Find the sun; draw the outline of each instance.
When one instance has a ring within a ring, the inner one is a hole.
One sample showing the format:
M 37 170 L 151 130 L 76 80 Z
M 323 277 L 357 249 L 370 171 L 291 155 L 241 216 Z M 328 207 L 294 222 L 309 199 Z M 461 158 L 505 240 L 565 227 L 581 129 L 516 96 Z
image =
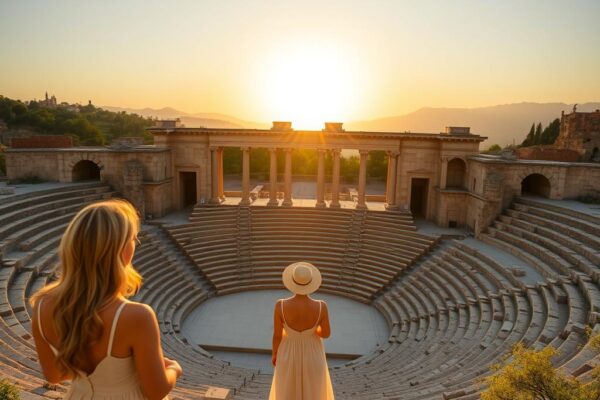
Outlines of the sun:
M 291 120 L 295 129 L 322 129 L 324 121 L 347 121 L 352 116 L 358 102 L 357 66 L 353 59 L 338 46 L 328 46 L 314 42 L 310 43 L 298 44 L 290 48 L 281 49 L 270 55 L 268 60 L 263 66 L 263 83 L 260 88 L 263 90 L 264 104 L 273 120 Z

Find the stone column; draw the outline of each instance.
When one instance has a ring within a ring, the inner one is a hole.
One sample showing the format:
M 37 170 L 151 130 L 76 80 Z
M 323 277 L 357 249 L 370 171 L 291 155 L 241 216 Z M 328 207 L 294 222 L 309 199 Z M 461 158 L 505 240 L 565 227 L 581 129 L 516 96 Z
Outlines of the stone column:
M 223 160 L 224 150 L 222 147 L 218 149 L 218 196 L 221 201 L 225 201 L 224 188 L 224 181 Z
M 241 147 L 243 157 L 242 168 L 242 197 L 239 205 L 249 206 L 251 202 L 250 199 L 250 149 L 249 147 Z
M 333 157 L 332 185 L 332 200 L 330 204 L 330 208 L 340 208 L 339 198 L 340 176 L 340 157 L 341 149 L 332 149 Z
M 293 205 L 292 196 L 292 153 L 293 149 L 288 147 L 285 151 L 285 179 L 284 177 L 285 185 L 285 192 L 284 199 L 282 205 L 285 206 L 290 207 Z
M 276 157 L 277 153 L 277 148 L 269 148 L 270 156 L 270 193 L 269 200 L 266 206 L 278 206 L 279 204 L 277 198 L 277 161 Z
M 444 156 L 442 157 L 441 158 L 441 167 L 440 182 L 439 186 L 441 190 L 446 188 L 447 174 L 448 156 Z
M 325 172 L 324 159 L 325 149 L 318 149 L 318 159 L 317 180 L 316 207 L 321 208 L 327 206 L 324 200 L 325 192 Z
M 211 155 L 211 197 L 209 203 L 212 204 L 220 204 L 219 193 L 219 185 L 218 180 L 219 182 L 218 163 L 218 147 L 210 147 Z
M 367 164 L 368 150 L 359 150 L 360 160 L 359 178 L 358 197 L 358 203 L 356 207 L 358 209 L 367 209 L 366 202 L 365 194 L 366 188 L 366 170 Z
M 388 152 L 388 177 L 386 191 L 386 208 L 393 210 L 398 208 L 396 202 L 396 193 L 397 171 L 398 152 Z

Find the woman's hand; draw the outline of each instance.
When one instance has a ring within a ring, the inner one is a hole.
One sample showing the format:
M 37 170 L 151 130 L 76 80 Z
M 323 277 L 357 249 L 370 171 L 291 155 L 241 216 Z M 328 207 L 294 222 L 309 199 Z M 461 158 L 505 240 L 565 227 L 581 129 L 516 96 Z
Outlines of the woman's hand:
M 272 365 L 275 366 L 276 366 L 277 357 L 277 353 L 273 353 L 272 356 Z
M 177 361 L 169 359 L 165 357 L 164 358 L 164 364 L 165 368 L 167 368 L 172 369 L 176 371 L 177 377 L 180 377 L 183 373 L 182 367 L 180 365 Z

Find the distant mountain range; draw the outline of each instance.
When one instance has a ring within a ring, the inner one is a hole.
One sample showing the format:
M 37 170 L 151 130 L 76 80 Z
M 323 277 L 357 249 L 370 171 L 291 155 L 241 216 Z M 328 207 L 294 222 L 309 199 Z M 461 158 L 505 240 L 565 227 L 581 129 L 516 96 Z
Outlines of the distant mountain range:
M 482 149 L 496 143 L 502 146 L 514 143 L 519 145 L 528 133 L 532 123 L 542 122 L 543 128 L 556 118 L 560 118 L 561 112 L 570 113 L 573 108 L 573 104 L 560 103 L 533 103 L 526 102 L 520 103 L 473 108 L 422 108 L 414 112 L 402 115 L 363 121 L 350 121 L 344 123 L 344 128 L 349 131 L 383 131 L 436 133 L 444 131 L 446 126 L 470 126 L 472 132 L 489 138 L 482 144 Z M 164 118 L 180 118 L 183 124 L 189 127 L 196 127 L 200 126 L 216 128 L 243 128 L 264 129 L 271 127 L 271 122 L 261 123 L 241 120 L 228 115 L 211 113 L 200 113 L 190 114 L 172 108 L 152 109 L 148 108 L 138 109 L 105 106 L 101 108 L 112 111 L 134 113 L 147 117 Z M 588 112 L 600 109 L 600 102 L 579 104 L 576 110 Z
M 482 149 L 496 143 L 502 146 L 514 143 L 519 144 L 523 141 L 529 131 L 531 124 L 541 122 L 543 127 L 547 126 L 553 120 L 561 117 L 561 112 L 570 113 L 573 109 L 573 104 L 557 103 L 517 103 L 511 104 L 473 108 L 423 108 L 408 114 L 365 121 L 356 121 L 343 124 L 346 130 L 383 131 L 439 132 L 444 131 L 446 126 L 470 126 L 472 133 L 488 137 L 481 147 Z M 588 112 L 600 109 L 600 102 L 579 104 L 576 110 Z
M 148 108 L 138 109 L 109 106 L 101 106 L 101 108 L 109 111 L 118 112 L 134 113 L 144 117 L 149 117 L 161 119 L 180 118 L 182 124 L 188 127 L 228 128 L 234 128 L 261 129 L 268 128 L 272 125 L 269 123 L 261 123 L 250 121 L 245 121 L 228 115 L 215 113 L 197 113 L 191 114 L 168 107 L 157 109 Z

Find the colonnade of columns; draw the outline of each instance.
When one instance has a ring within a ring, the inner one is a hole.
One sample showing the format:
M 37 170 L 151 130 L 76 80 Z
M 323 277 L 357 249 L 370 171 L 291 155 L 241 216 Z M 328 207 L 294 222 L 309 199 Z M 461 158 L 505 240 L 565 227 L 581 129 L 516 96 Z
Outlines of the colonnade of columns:
M 318 149 L 316 207 L 323 208 L 327 206 L 325 200 L 325 155 L 328 150 L 332 153 L 333 161 L 330 208 L 340 208 L 340 163 L 341 149 Z M 211 204 L 218 204 L 225 200 L 223 182 L 223 148 L 217 147 L 211 147 Z M 388 169 L 386 187 L 386 208 L 391 209 L 397 208 L 396 197 L 396 191 L 398 152 L 388 152 Z M 359 173 L 357 209 L 366 209 L 366 186 L 368 150 L 359 150 Z M 242 197 L 239 205 L 250 205 L 250 147 L 242 147 Z M 284 198 L 281 206 L 293 206 L 292 193 L 292 148 L 285 148 L 284 191 Z M 270 188 L 268 206 L 278 206 L 279 202 L 277 198 L 277 148 L 270 148 Z

